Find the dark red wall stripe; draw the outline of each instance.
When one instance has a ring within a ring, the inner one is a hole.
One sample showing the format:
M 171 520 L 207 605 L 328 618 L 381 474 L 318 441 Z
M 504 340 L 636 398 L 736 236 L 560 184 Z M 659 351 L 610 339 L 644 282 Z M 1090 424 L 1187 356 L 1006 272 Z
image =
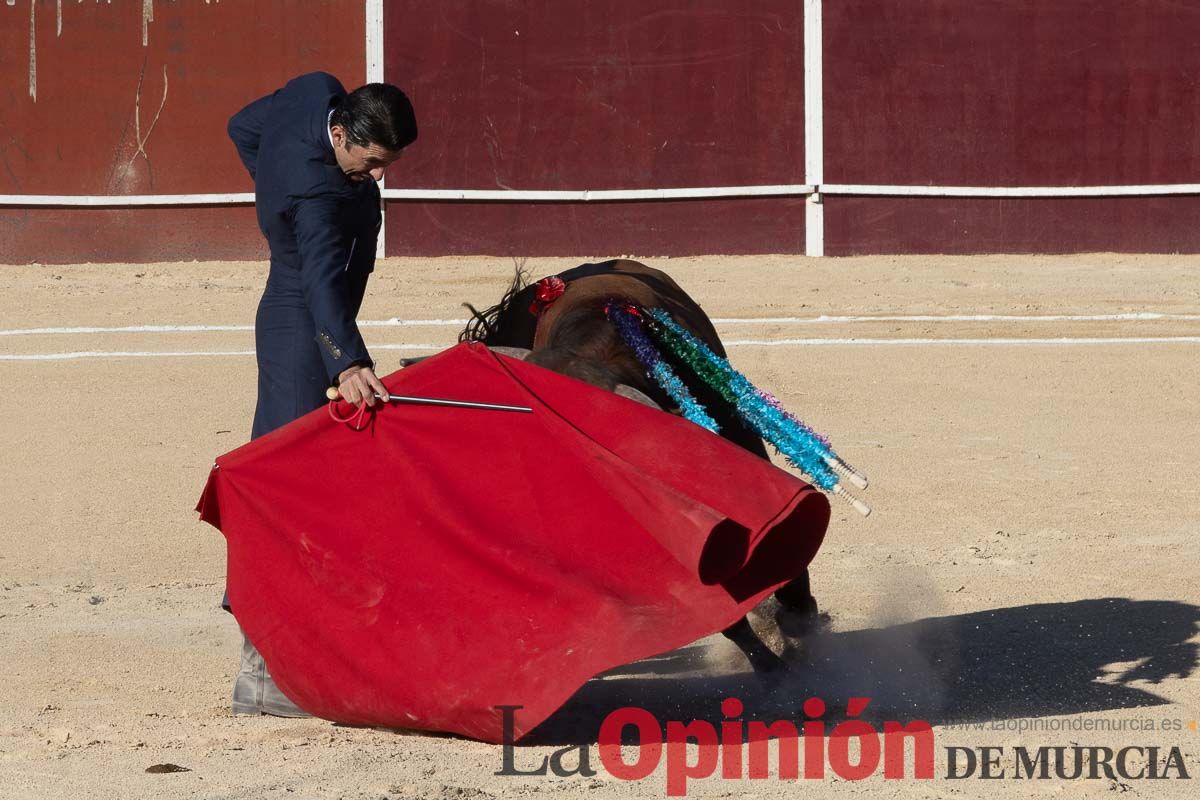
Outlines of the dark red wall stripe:
M 452 203 L 390 202 L 387 208 L 388 254 L 393 255 L 457 255 L 480 254 L 527 256 L 561 255 L 611 257 L 620 255 L 677 256 L 729 252 L 743 253 L 804 252 L 804 198 L 756 198 L 731 200 L 656 201 L 652 203 L 554 203 L 539 205 L 508 203 Z
M 938 198 L 852 197 L 825 197 L 826 255 L 839 256 L 879 253 L 928 253 L 933 254 L 1121 252 L 1200 253 L 1200 196 L 1178 196 L 1098 198 Z

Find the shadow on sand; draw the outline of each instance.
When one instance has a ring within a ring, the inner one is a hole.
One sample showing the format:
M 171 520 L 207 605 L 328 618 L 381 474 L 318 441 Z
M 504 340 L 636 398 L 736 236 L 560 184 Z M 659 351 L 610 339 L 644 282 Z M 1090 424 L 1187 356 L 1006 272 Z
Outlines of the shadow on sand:
M 792 668 L 781 678 L 763 681 L 752 674 L 704 675 L 706 646 L 699 644 L 614 670 L 582 687 L 564 707 L 521 741 L 525 745 L 593 743 L 605 715 L 618 708 L 633 705 L 650 711 L 659 721 L 703 719 L 720 724 L 720 700 L 733 696 L 745 702 L 747 719 L 803 721 L 802 703 L 811 696 L 822 697 L 829 709 L 822 719 L 831 724 L 842 718 L 849 696 L 869 697 L 872 703 L 863 717 L 875 721 L 924 719 L 936 725 L 1156 706 L 1170 702 L 1133 683 L 1154 684 L 1172 677 L 1188 678 L 1200 659 L 1200 644 L 1193 642 L 1200 626 L 1200 607 L 1180 602 L 1107 598 L 1003 608 L 961 615 L 929 618 L 890 627 L 816 634 L 785 654 Z

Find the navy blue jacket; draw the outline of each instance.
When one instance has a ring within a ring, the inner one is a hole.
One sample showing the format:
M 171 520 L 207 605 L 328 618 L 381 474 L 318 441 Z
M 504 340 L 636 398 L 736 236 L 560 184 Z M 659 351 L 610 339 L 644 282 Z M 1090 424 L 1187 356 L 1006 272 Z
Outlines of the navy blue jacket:
M 257 219 L 270 247 L 269 293 L 274 285 L 301 294 L 314 322 L 314 335 L 330 384 L 350 365 L 373 365 L 355 321 L 365 288 L 367 275 L 373 270 L 377 238 L 381 224 L 380 195 L 375 181 L 350 182 L 337 165 L 328 131 L 328 113 L 347 93 L 332 75 L 318 72 L 297 77 L 281 89 L 248 105 L 229 120 L 228 132 L 255 184 Z

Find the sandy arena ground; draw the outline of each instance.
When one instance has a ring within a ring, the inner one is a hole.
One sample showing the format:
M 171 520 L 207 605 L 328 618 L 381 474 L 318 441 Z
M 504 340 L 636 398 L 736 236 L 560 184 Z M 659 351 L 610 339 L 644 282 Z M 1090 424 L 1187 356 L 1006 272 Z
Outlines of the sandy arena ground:
M 747 675 L 737 652 L 718 637 L 593 681 L 549 724 L 537 747 L 519 749 L 516 765 L 527 770 L 564 743 L 590 739 L 608 710 L 640 704 L 664 719 L 721 719 L 720 700 L 735 694 L 758 719 L 801 719 L 800 704 L 810 695 L 824 698 L 836 723 L 850 695 L 871 696 L 870 719 L 926 719 L 935 724 L 938 777 L 932 780 L 694 780 L 691 797 L 767 798 L 884 795 L 891 797 L 1195 796 L 1200 779 L 1197 521 L 1200 516 L 1200 269 L 1186 257 L 1089 255 L 1072 257 L 878 258 L 812 260 L 796 257 L 656 259 L 717 318 L 735 363 L 834 441 L 840 452 L 872 477 L 866 521 L 837 501 L 829 535 L 813 566 L 815 594 L 832 617 L 829 631 L 806 642 L 787 681 L 769 690 Z M 237 661 L 237 625 L 218 608 L 224 573 L 224 539 L 192 513 L 213 457 L 247 440 L 255 395 L 251 331 L 33 331 L 44 328 L 250 325 L 266 271 L 263 263 L 0 267 L 0 450 L 0 798 L 620 798 L 665 796 L 664 769 L 636 784 L 613 779 L 590 750 L 596 777 L 504 777 L 499 747 L 447 737 L 351 728 L 322 721 L 232 717 L 227 698 Z M 1192 780 L 947 780 L 947 746 L 1027 746 L 1124 745 L 1179 747 Z M 459 320 L 461 301 L 492 303 L 512 274 L 510 258 L 386 260 L 376 270 L 361 319 Z M 450 325 L 363 327 L 375 356 L 389 372 L 401 357 L 448 345 L 457 329 Z M 585 260 L 533 259 L 526 266 L 538 276 Z M 884 321 L 813 320 L 823 315 L 895 317 Z M 165 762 L 190 771 L 155 775 L 146 768 Z M 1004 315 L 1060 317 L 1041 320 L 995 319 Z M 1137 311 L 1173 316 L 1129 319 Z

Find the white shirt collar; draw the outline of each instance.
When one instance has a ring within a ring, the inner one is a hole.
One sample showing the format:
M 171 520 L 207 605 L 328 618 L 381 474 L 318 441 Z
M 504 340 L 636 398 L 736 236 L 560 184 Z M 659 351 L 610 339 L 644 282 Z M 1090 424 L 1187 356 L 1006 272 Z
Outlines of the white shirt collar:
M 327 135 L 328 135 L 330 144 L 332 149 L 337 150 L 332 137 L 331 126 L 331 119 L 335 109 L 331 109 L 327 117 Z

